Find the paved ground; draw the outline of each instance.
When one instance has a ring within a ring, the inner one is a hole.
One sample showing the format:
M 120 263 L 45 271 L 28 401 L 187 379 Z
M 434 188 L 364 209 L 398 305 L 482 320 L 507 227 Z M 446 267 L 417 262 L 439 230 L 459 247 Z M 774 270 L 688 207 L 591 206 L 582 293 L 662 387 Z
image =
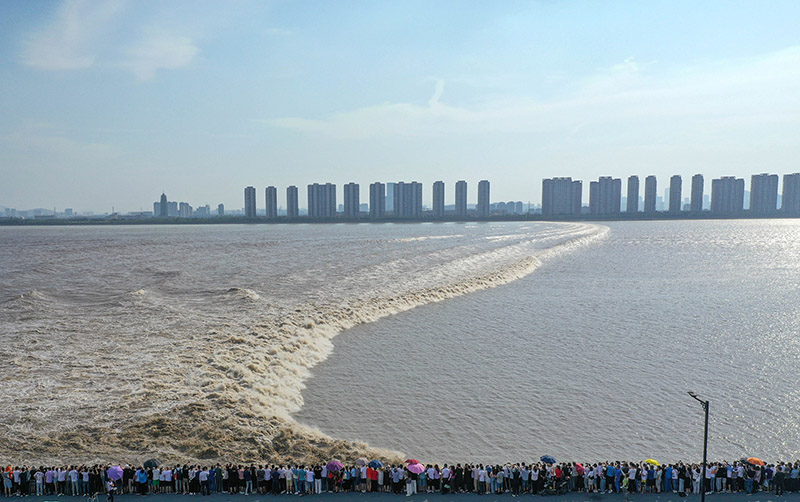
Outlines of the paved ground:
M 540 496 L 524 495 L 515 498 L 509 494 L 497 495 L 454 494 L 450 495 L 430 494 L 420 494 L 410 497 L 384 493 L 329 493 L 331 494 L 308 495 L 301 497 L 290 495 L 253 495 L 249 496 L 222 494 L 216 494 L 204 497 L 197 495 L 176 495 L 170 494 L 141 496 L 133 495 L 115 495 L 115 502 L 201 502 L 266 502 L 282 502 L 301 499 L 305 502 L 368 502 L 372 501 L 389 502 L 399 502 L 405 500 L 416 502 L 489 502 L 495 500 L 509 502 L 513 500 L 557 500 L 561 502 L 600 502 L 604 501 L 615 502 L 700 502 L 700 495 L 692 495 L 682 498 L 675 494 L 637 494 L 633 495 L 617 494 L 604 495 L 579 493 L 569 493 L 564 495 L 545 497 Z M 779 498 L 772 494 L 759 493 L 751 496 L 743 494 L 717 494 L 705 496 L 708 502 L 800 502 L 800 493 L 789 493 Z M 23 499 L 32 502 L 87 502 L 87 498 L 59 497 L 33 497 Z M 96 502 L 105 502 L 105 496 L 99 496 Z M 20 497 L 12 497 L 7 500 L 24 500 Z

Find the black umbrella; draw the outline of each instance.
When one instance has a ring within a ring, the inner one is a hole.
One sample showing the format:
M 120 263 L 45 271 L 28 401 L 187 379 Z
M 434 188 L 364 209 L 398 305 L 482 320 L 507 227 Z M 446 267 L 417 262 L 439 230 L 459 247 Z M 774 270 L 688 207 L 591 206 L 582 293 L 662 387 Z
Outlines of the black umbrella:
M 144 462 L 144 467 L 147 468 L 154 468 L 159 466 L 162 464 L 156 459 L 150 459 Z

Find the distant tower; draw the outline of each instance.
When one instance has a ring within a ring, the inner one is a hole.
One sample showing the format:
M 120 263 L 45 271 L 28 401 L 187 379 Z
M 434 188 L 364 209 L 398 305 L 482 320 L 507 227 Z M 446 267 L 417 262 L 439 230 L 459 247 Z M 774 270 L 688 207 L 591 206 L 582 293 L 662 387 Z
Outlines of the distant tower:
M 466 217 L 467 213 L 467 184 L 465 180 L 460 180 L 456 182 L 455 189 L 455 209 L 457 217 Z
M 782 204 L 781 209 L 784 213 L 794 215 L 800 214 L 800 173 L 794 173 L 792 174 L 785 174 L 783 178 Z
M 380 182 L 375 182 L 370 185 L 370 193 L 369 210 L 370 218 L 375 219 L 383 218 L 385 214 L 386 201 L 385 200 L 385 185 Z
M 555 215 L 579 215 L 581 211 L 582 201 L 582 181 L 578 180 L 574 180 L 570 177 L 557 177 L 553 178 L 543 179 L 542 186 L 542 214 L 546 216 Z M 519 203 L 516 213 L 522 214 L 523 210 Z
M 288 186 L 287 189 L 287 216 L 290 218 L 294 218 L 298 217 L 299 213 L 298 196 L 298 188 L 295 186 Z
M 445 186 L 443 181 L 437 181 L 433 183 L 433 217 L 440 218 L 444 216 L 444 206 L 445 190 Z
M 245 204 L 244 208 L 245 210 L 245 216 L 248 218 L 256 218 L 256 192 L 253 186 L 246 187 L 244 192 Z
M 778 175 L 770 175 L 766 173 L 751 176 L 750 204 L 750 210 L 751 214 L 768 215 L 777 212 Z
M 360 204 L 359 185 L 353 182 L 344 185 L 343 189 L 344 207 L 344 216 L 349 219 L 358 218 L 360 215 Z
M 720 178 L 712 180 L 711 207 L 711 212 L 715 214 L 738 214 L 743 211 L 744 191 L 744 179 L 731 176 L 724 176 Z
M 385 184 L 385 211 L 394 211 L 395 202 L 395 191 L 396 183 L 390 182 Z
M 488 180 L 481 180 L 478 184 L 478 202 L 477 206 L 478 216 L 485 218 L 489 216 L 490 210 L 490 184 Z
M 272 186 L 268 186 L 265 191 L 266 211 L 266 217 L 269 219 L 273 219 L 278 216 L 277 211 L 277 192 L 276 187 Z
M 619 214 L 621 201 L 621 179 L 608 176 L 601 176 L 597 182 L 590 182 L 590 213 L 594 215 L 600 215 Z
M 163 192 L 160 199 L 160 212 L 159 216 L 163 218 L 169 217 L 168 216 L 168 202 L 167 197 Z
M 308 185 L 308 213 L 310 217 L 317 218 L 332 218 L 336 216 L 336 185 L 331 183 L 320 184 L 315 183 Z
M 633 175 L 629 176 L 627 184 L 627 202 L 626 213 L 638 213 L 639 189 L 639 176 Z
M 696 174 L 692 177 L 690 207 L 690 212 L 695 213 L 701 213 L 703 209 L 703 201 L 704 179 L 702 174 Z
M 670 178 L 669 199 L 668 211 L 671 213 L 679 213 L 681 210 L 682 188 L 682 180 L 680 175 L 674 175 Z
M 223 217 L 225 215 L 224 204 L 220 203 L 218 206 L 217 211 L 219 217 Z
M 645 180 L 645 188 L 644 211 L 646 213 L 656 213 L 657 191 L 657 180 L 655 175 L 648 175 Z

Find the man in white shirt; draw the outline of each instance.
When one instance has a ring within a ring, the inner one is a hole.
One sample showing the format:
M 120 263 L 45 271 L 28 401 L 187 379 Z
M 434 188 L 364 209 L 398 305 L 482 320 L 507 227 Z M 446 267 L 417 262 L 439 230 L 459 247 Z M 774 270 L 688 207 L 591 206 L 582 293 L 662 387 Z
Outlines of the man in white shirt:
M 73 466 L 69 472 L 70 483 L 71 485 L 71 496 L 79 496 L 79 486 L 78 481 L 79 475 L 77 470 Z
M 36 483 L 36 495 L 41 496 L 43 495 L 44 473 L 42 470 L 37 470 L 34 476 Z

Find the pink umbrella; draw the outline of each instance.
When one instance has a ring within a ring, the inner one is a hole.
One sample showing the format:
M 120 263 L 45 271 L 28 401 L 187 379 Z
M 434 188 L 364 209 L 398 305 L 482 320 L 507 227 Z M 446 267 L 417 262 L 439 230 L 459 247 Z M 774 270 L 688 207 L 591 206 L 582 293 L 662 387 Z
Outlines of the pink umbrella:
M 327 470 L 331 472 L 336 472 L 342 470 L 344 466 L 343 465 L 342 463 L 336 460 L 333 460 L 326 465 Z
M 418 474 L 422 473 L 425 469 L 423 465 L 419 463 L 414 463 L 416 464 L 409 464 L 407 467 L 408 470 L 413 473 Z

